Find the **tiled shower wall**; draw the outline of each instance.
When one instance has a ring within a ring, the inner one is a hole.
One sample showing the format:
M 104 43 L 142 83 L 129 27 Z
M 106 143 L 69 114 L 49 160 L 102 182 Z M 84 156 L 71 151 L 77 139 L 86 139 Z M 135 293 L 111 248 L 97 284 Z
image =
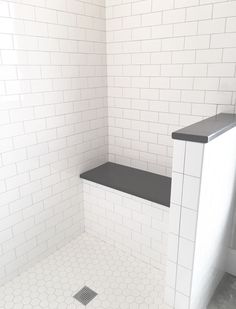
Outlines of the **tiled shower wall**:
M 171 131 L 220 111 L 234 112 L 235 107 L 236 17 L 236 1 L 202 0 L 65 0 L 0 0 L 0 210 L 0 282 L 13 275 L 33 261 L 49 253 L 83 230 L 81 183 L 77 177 L 80 172 L 107 160 L 107 137 L 106 74 L 108 76 L 110 160 L 165 174 L 170 174 L 172 150 Z M 106 53 L 106 34 L 107 38 L 107 58 Z M 106 71 L 106 58 L 109 66 Z
M 171 175 L 172 147 L 171 132 L 177 129 L 222 111 L 229 112 L 235 112 L 236 75 L 235 71 L 236 55 L 236 1 L 216 0 L 107 0 L 107 40 L 109 131 L 109 156 L 112 161 L 164 174 Z
M 84 227 L 82 208 L 82 193 L 81 182 L 78 177 L 80 172 L 107 160 L 107 133 L 105 20 L 104 1 L 100 0 L 16 0 L 14 1 L 0 1 L 0 176 L 0 282 L 22 270 L 25 266 L 54 250 L 82 231 Z

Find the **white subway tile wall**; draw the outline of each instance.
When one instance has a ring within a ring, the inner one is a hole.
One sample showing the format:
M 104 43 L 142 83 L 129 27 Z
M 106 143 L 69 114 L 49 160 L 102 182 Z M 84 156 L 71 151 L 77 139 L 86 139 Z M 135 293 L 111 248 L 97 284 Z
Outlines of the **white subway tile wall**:
M 140 259 L 145 262 L 157 268 L 161 271 L 164 285 L 164 280 L 167 256 L 168 224 L 169 226 L 169 208 L 125 193 L 84 180 L 83 182 L 84 196 L 84 204 L 85 228 L 86 232 L 93 234 Z
M 182 127 L 221 111 L 234 112 L 236 99 L 236 1 L 218 0 L 56 0 L 0 0 L 0 228 L 0 283 L 15 275 L 35 261 L 53 251 L 84 230 L 81 182 L 78 177 L 79 173 L 108 160 L 167 175 L 171 175 L 172 149 L 171 131 Z M 116 194 L 111 196 L 113 216 L 118 220 L 119 215 L 123 217 L 122 225 L 118 222 L 114 225 L 115 233 L 126 236 L 132 228 L 132 250 L 151 261 L 153 250 L 162 256 L 163 250 L 158 241 L 153 244 L 150 227 L 159 226 L 160 220 L 149 222 L 138 211 L 132 212 L 135 217 L 130 218 L 131 207 L 129 203 L 120 209 Z M 179 159 L 174 162 L 174 183 L 195 192 L 199 185 L 199 165 L 192 170 L 192 154 L 202 149 L 193 149 L 188 142 L 187 148 L 176 150 Z M 179 191 L 172 191 L 171 232 L 178 235 L 181 229 L 180 246 L 190 251 L 187 257 L 179 257 L 179 273 L 191 264 L 191 241 L 195 233 L 176 223 L 181 214 L 182 198 Z M 187 292 L 178 280 L 179 291 L 168 290 L 168 294 L 177 307 L 183 309 L 188 300 Z M 184 209 L 183 218 L 194 220 L 197 205 L 191 204 L 190 195 L 184 194 L 183 199 Z M 194 152 L 184 161 L 184 154 L 190 147 Z M 140 224 L 147 237 L 142 238 L 139 230 Z M 158 255 L 154 260 L 164 266 Z
M 107 160 L 107 142 L 106 65 L 105 0 L 85 0 L 81 1 L 67 0 L 14 0 L 0 2 L 0 163 L 0 284 L 40 258 L 50 253 L 84 230 L 82 202 L 82 184 L 78 177 L 79 173 Z
M 171 136 L 172 131 L 220 112 L 235 112 L 236 72 L 235 68 L 236 56 L 236 1 L 218 0 L 106 0 L 107 26 L 107 58 L 109 122 L 109 157 L 112 161 L 171 176 L 172 141 Z

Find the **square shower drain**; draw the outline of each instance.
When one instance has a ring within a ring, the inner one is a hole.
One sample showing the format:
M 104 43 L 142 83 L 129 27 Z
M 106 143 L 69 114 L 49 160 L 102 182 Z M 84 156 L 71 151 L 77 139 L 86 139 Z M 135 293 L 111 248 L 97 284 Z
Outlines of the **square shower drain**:
M 97 293 L 90 289 L 89 287 L 85 286 L 78 292 L 78 293 L 74 295 L 74 298 L 84 305 L 86 306 L 89 303 L 97 296 Z

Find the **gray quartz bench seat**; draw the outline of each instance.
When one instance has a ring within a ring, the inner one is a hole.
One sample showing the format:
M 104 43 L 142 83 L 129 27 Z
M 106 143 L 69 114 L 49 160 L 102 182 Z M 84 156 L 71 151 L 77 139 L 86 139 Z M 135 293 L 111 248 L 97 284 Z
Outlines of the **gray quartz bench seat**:
M 153 202 L 160 204 L 167 207 L 171 207 L 170 206 L 171 178 L 164 176 L 129 167 L 109 162 L 108 162 L 98 167 L 88 171 L 80 175 L 81 178 L 98 184 L 130 194 L 147 200 Z

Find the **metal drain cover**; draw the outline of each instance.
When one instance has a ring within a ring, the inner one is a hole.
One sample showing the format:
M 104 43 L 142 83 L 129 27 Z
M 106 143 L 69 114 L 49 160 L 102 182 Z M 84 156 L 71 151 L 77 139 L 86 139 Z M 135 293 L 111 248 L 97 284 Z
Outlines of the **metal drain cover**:
M 74 295 L 74 298 L 84 305 L 86 306 L 89 303 L 97 296 L 97 293 L 90 289 L 89 287 L 85 286 L 78 292 L 78 293 Z

